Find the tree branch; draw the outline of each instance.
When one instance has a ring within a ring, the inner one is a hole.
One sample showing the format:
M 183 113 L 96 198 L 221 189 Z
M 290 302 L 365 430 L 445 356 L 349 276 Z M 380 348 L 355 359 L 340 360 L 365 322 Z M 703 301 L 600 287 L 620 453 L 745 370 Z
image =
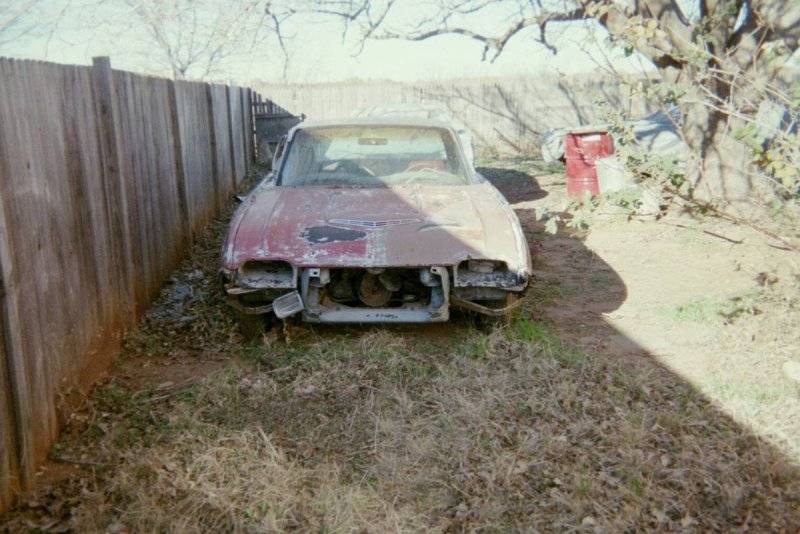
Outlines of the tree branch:
M 467 37 L 483 44 L 482 60 L 486 60 L 491 55 L 490 62 L 494 62 L 502 53 L 512 38 L 527 28 L 534 26 L 540 27 L 541 37 L 545 35 L 546 25 L 551 22 L 562 21 L 572 21 L 583 20 L 587 18 L 585 7 L 579 7 L 566 12 L 544 13 L 537 16 L 520 18 L 514 23 L 501 35 L 489 35 L 481 33 L 462 27 L 441 27 L 429 30 L 409 33 L 401 33 L 396 31 L 386 30 L 381 33 L 372 33 L 370 37 L 377 40 L 400 39 L 415 41 L 424 41 L 438 36 L 449 35 L 459 35 Z M 542 38 L 538 39 L 553 52 L 556 48 Z

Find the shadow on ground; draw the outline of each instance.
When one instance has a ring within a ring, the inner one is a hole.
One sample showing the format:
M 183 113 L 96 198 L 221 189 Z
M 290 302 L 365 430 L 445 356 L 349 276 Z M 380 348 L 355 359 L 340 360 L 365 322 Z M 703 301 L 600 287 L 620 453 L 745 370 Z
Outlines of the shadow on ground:
M 548 192 L 541 188 L 537 180 L 530 174 L 516 169 L 499 167 L 492 167 L 488 166 L 475 168 L 479 173 L 491 181 L 505 196 L 509 203 L 513 204 L 526 201 L 531 201 L 541 199 L 547 196 Z
M 215 286 L 218 243 L 224 220 L 200 242 L 173 283 L 192 285 L 181 314 L 192 320 L 148 319 L 130 342 L 115 376 L 95 393 L 85 410 L 75 418 L 53 455 L 62 463 L 73 461 L 74 473 L 39 490 L 7 517 L 6 530 L 54 525 L 80 530 L 130 529 L 135 530 L 366 530 L 699 531 L 795 531 L 800 524 L 798 471 L 784 455 L 732 421 L 682 379 L 660 366 L 650 354 L 608 325 L 602 318 L 626 300 L 626 288 L 618 273 L 584 246 L 580 236 L 562 229 L 554 236 L 546 235 L 527 202 L 545 198 L 536 176 L 513 165 L 480 169 L 514 205 L 533 249 L 537 250 L 534 287 L 512 325 L 487 331 L 462 318 L 450 324 L 421 327 L 322 328 L 294 324 L 287 340 L 278 328 L 258 343 L 244 345 Z M 185 376 L 190 368 L 205 369 L 205 376 Z M 157 306 L 172 303 L 167 295 Z

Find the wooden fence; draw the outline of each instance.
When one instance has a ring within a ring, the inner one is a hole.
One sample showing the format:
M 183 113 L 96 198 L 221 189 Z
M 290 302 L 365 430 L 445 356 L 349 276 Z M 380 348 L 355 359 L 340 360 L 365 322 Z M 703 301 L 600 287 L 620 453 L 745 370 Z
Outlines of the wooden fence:
M 304 120 L 304 115 L 293 115 L 272 100 L 263 100 L 261 95 L 255 93 L 251 108 L 254 118 L 255 138 L 258 145 L 258 154 L 260 162 L 271 166 L 275 148 L 281 139 L 293 127 Z
M 7 507 L 16 492 L 30 487 L 36 467 L 44 461 L 64 418 L 108 367 L 126 330 L 132 328 L 193 237 L 217 212 L 244 177 L 254 157 L 250 89 L 161 79 L 111 69 L 109 58 L 96 58 L 92 67 L 76 66 L 0 58 L 0 266 L 2 275 L 0 321 L 0 511 Z

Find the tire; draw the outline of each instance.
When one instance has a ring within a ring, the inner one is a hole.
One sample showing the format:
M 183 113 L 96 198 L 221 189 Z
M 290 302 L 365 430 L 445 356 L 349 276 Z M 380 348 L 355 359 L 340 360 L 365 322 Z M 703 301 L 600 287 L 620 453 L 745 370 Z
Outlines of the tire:
M 271 325 L 271 315 L 261 315 L 239 314 L 238 320 L 240 333 L 248 341 L 260 338 L 269 328 Z

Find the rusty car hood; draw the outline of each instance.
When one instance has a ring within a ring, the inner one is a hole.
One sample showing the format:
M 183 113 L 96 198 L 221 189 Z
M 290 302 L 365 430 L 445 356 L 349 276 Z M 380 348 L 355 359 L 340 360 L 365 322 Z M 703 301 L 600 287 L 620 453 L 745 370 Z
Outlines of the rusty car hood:
M 515 215 L 499 192 L 487 182 L 461 186 L 408 185 L 380 188 L 293 187 L 261 186 L 247 198 L 234 217 L 223 251 L 224 268 L 235 269 L 247 260 L 264 259 L 285 260 L 299 267 L 364 267 L 454 265 L 468 258 L 485 258 L 505 261 L 511 269 L 520 272 L 530 272 L 528 249 Z

